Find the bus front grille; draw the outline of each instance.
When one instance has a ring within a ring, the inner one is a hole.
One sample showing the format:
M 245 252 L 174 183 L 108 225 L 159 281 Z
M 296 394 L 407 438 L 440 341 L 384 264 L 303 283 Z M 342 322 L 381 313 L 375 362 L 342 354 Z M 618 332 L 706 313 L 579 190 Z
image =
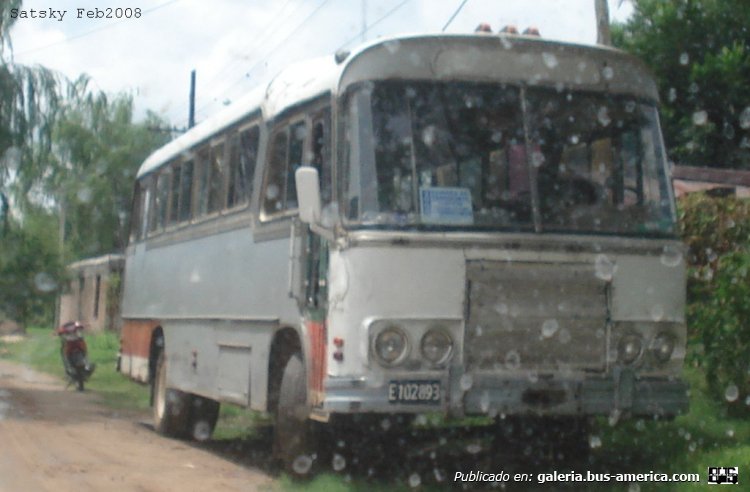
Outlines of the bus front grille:
M 565 263 L 469 261 L 467 265 L 467 315 L 464 342 L 464 360 L 467 371 L 527 371 L 559 374 L 568 371 L 604 371 L 606 362 L 607 330 L 607 283 L 596 276 L 593 264 Z

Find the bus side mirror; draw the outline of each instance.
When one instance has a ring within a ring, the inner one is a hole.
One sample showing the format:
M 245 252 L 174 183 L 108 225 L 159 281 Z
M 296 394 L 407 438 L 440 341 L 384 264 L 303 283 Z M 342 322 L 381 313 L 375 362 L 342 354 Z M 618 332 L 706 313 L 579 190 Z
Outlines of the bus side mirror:
M 295 173 L 295 182 L 296 186 L 300 220 L 304 223 L 311 224 L 316 224 L 320 223 L 321 211 L 320 187 L 318 171 L 315 168 L 308 166 L 304 166 L 297 169 Z

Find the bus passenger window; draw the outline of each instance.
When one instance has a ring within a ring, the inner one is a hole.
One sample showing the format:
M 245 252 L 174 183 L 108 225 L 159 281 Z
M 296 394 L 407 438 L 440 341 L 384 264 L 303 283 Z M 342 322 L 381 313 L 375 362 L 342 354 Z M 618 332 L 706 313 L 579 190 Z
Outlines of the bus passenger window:
M 209 151 L 206 146 L 198 152 L 196 161 L 197 169 L 196 207 L 195 218 L 206 214 L 208 210 L 209 183 L 210 173 Z
M 287 156 L 287 139 L 288 135 L 286 130 L 276 134 L 273 140 L 268 165 L 267 174 L 264 192 L 263 211 L 266 216 L 272 215 L 282 211 L 284 207 L 283 187 L 285 183 L 285 179 Z
M 225 182 L 225 149 L 224 142 L 216 145 L 211 148 L 211 154 L 209 176 L 209 186 L 208 213 L 219 211 L 222 207 L 223 201 L 223 194 Z
M 156 232 L 164 228 L 166 220 L 168 203 L 169 191 L 170 171 L 160 173 L 157 179 L 156 192 L 154 195 L 154 199 L 153 212 L 151 218 L 151 223 L 150 232 Z
M 141 216 L 143 208 L 143 200 L 145 196 L 145 191 L 143 188 L 143 181 L 137 181 L 135 186 L 130 219 L 129 244 L 141 239 L 140 230 L 141 232 Z
M 227 194 L 227 207 L 230 208 L 247 202 L 252 192 L 252 182 L 257 156 L 257 151 L 259 136 L 259 131 L 257 125 L 232 136 L 230 142 L 229 169 L 228 174 L 229 178 Z
M 327 110 L 325 116 L 321 119 L 314 122 L 313 127 L 313 137 L 312 141 L 313 151 L 313 166 L 319 171 L 321 196 L 322 206 L 330 203 L 332 199 L 332 180 L 330 150 L 329 137 L 330 116 Z
M 192 196 L 193 186 L 193 160 L 185 161 L 181 168 L 181 183 L 179 211 L 179 221 L 181 222 L 189 220 L 191 215 Z
M 171 188 L 171 195 L 169 211 L 169 217 L 168 224 L 171 225 L 177 223 L 179 214 L 179 203 L 181 187 L 180 188 L 181 172 L 181 168 L 179 165 L 175 165 L 172 171 Z
M 289 150 L 287 168 L 286 184 L 285 209 L 292 209 L 297 207 L 297 200 L 295 178 L 295 171 L 303 164 L 304 154 L 304 143 L 307 131 L 305 121 L 294 124 L 291 128 L 290 133 Z

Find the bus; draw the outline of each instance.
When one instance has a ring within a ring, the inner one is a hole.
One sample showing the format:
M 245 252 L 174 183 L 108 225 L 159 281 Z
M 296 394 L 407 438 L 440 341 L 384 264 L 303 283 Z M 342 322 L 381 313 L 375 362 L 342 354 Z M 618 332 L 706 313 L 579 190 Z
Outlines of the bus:
M 677 236 L 675 205 L 657 111 L 658 93 L 654 80 L 640 60 L 610 47 L 577 45 L 512 34 L 437 35 L 382 38 L 352 51 L 293 65 L 263 86 L 148 156 L 137 175 L 124 279 L 119 371 L 151 386 L 155 429 L 164 435 L 209 438 L 222 402 L 272 414 L 275 420 L 274 452 L 295 475 L 307 473 L 318 454 L 321 427 L 387 418 L 400 423 L 427 412 L 454 418 L 483 414 L 502 428 L 504 416 L 544 418 L 574 427 L 596 416 L 670 418 L 686 411 L 689 397 L 681 373 L 685 351 L 685 251 Z

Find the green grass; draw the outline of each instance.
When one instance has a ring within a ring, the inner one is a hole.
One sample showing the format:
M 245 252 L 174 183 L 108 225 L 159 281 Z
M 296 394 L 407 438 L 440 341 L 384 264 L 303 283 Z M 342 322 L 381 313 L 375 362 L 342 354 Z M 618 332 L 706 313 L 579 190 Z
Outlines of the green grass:
M 575 465 L 575 471 L 584 473 L 588 470 L 603 473 L 699 473 L 702 481 L 698 484 L 639 483 L 640 491 L 664 491 L 705 490 L 708 466 L 739 466 L 741 481 L 750 471 L 750 422 L 729 416 L 721 402 L 708 396 L 703 375 L 698 369 L 686 369 L 685 376 L 691 383 L 691 408 L 688 414 L 667 422 L 644 419 L 623 421 L 611 426 L 606 418 L 598 420 L 591 433 L 601 439 L 601 446 L 592 451 L 593 462 L 589 465 Z M 133 382 L 115 371 L 115 360 L 119 342 L 116 333 L 87 334 L 90 357 L 98 366 L 87 386 L 109 407 L 130 410 L 145 410 L 148 406 L 149 388 Z M 399 478 L 383 476 L 371 479 L 360 475 L 348 476 L 348 469 L 340 473 L 321 473 L 303 484 L 282 476 L 277 485 L 280 489 L 294 492 L 303 490 L 345 492 L 367 490 L 396 492 L 411 490 L 401 472 Z M 59 352 L 59 341 L 49 330 L 32 328 L 23 342 L 9 344 L 0 343 L 0 357 L 24 363 L 34 368 L 64 378 Z M 267 416 L 228 405 L 222 405 L 221 417 L 213 438 L 218 441 L 230 442 L 251 438 L 271 423 Z M 608 490 L 628 490 L 627 485 L 605 486 L 576 487 L 581 491 Z M 448 483 L 443 487 L 432 485 L 420 485 L 421 490 L 454 490 L 457 484 Z M 437 418 L 427 418 L 438 434 L 447 424 Z M 564 463 L 556 468 L 561 472 L 570 471 L 570 467 Z M 539 469 L 537 473 L 551 473 L 556 467 L 551 464 L 549 469 Z M 424 428 L 422 419 L 418 428 Z
M 88 333 L 85 336 L 87 344 L 89 360 L 96 364 L 96 370 L 86 384 L 86 388 L 95 392 L 106 406 L 123 410 L 143 410 L 149 407 L 149 388 L 133 382 L 116 371 L 116 358 L 119 345 L 119 334 L 112 332 Z M 60 353 L 60 341 L 51 329 L 37 328 L 28 328 L 25 340 L 17 343 L 8 343 L 0 346 L 0 357 L 23 363 L 35 369 L 64 379 L 65 375 Z

